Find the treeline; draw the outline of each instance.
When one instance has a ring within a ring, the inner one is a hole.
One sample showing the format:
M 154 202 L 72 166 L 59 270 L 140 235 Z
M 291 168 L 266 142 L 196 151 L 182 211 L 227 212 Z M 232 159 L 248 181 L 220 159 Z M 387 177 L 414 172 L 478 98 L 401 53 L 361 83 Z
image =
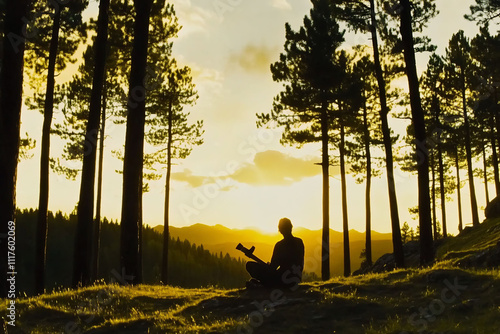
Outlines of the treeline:
M 192 244 L 187 240 L 182 240 L 170 238 L 169 251 L 170 284 L 187 288 L 194 288 L 210 286 L 216 286 L 224 288 L 234 288 L 241 287 L 248 278 L 243 260 L 231 258 L 228 254 L 212 254 L 201 245 Z M 58 212 L 54 214 L 50 211 L 47 218 L 51 228 L 47 240 L 47 257 L 46 278 L 48 290 L 71 287 L 72 283 L 73 255 L 73 238 L 76 228 L 77 217 L 73 214 L 68 216 Z M 37 215 L 37 211 L 32 209 L 16 211 L 16 230 L 20 232 L 16 236 L 17 286 L 20 292 L 32 295 L 35 291 L 35 279 L 32 273 L 35 262 L 35 248 L 34 241 Z M 119 268 L 120 228 L 118 222 L 103 218 L 101 234 L 101 250 L 99 256 L 99 266 L 97 280 L 109 283 L 130 284 L 132 279 Z M 161 260 L 163 237 L 147 225 L 143 229 L 143 281 L 147 284 L 159 284 L 161 279 Z

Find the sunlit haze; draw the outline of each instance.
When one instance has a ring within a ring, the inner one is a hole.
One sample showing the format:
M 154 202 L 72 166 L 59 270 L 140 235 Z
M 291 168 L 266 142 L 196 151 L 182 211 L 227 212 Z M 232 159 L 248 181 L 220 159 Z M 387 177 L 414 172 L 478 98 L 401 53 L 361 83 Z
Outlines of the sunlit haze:
M 315 164 L 321 161 L 320 143 L 299 149 L 280 145 L 281 129 L 257 129 L 255 113 L 270 112 L 273 98 L 281 90 L 281 85 L 273 82 L 269 68 L 271 63 L 277 60 L 283 48 L 286 22 L 296 29 L 301 25 L 304 15 L 308 14 L 311 2 L 303 0 L 265 0 L 239 1 L 173 0 L 182 29 L 174 43 L 174 55 L 180 63 L 191 67 L 200 97 L 196 105 L 189 108 L 193 120 L 204 119 L 204 145 L 195 148 L 187 159 L 176 161 L 173 167 L 171 198 L 171 225 L 180 227 L 198 223 L 210 225 L 221 224 L 231 228 L 254 227 L 266 232 L 276 232 L 279 218 L 289 217 L 294 225 L 312 229 L 320 229 L 322 220 L 321 201 L 321 167 Z M 122 169 L 122 163 L 110 153 L 124 146 L 125 125 L 113 125 L 110 121 L 106 129 L 102 215 L 114 219 L 120 219 L 123 176 L 114 171 Z M 38 142 L 33 158 L 20 163 L 18 173 L 17 202 L 19 208 L 36 208 L 38 204 L 39 161 L 42 121 L 42 115 L 23 106 L 21 134 L 27 133 Z M 438 47 L 437 53 L 442 54 L 452 34 L 463 28 L 469 38 L 479 32 L 477 27 L 463 18 L 473 1 L 440 0 L 436 3 L 441 14 L 432 20 L 426 32 Z M 78 201 L 79 181 L 69 181 L 51 172 L 49 210 L 71 213 Z M 406 221 L 413 227 L 418 226 L 407 210 L 417 204 L 416 176 L 398 170 L 395 177 L 401 223 Z M 390 223 L 386 177 L 382 176 L 373 180 L 372 195 L 373 229 L 380 232 L 390 232 Z M 144 195 L 144 222 L 152 226 L 163 224 L 164 179 L 150 183 L 150 191 Z M 348 176 L 349 227 L 363 232 L 365 227 L 364 184 L 356 184 L 353 177 Z M 337 168 L 331 167 L 331 210 L 330 225 L 333 230 L 342 230 L 340 180 Z M 458 231 L 457 206 L 453 195 L 447 207 L 448 231 L 454 235 Z M 344 49 L 357 44 L 370 44 L 368 36 L 347 34 Z M 467 187 L 462 187 L 462 196 L 465 224 L 471 222 Z M 483 181 L 475 179 L 479 208 L 486 206 Z M 62 151 L 63 141 L 52 135 L 51 157 L 59 157 Z M 408 123 L 400 120 L 391 120 L 391 128 L 402 135 Z M 56 78 L 57 83 L 69 79 L 76 66 L 70 66 L 66 72 Z M 428 53 L 417 58 L 419 70 L 425 69 Z M 86 15 L 94 16 L 98 13 L 94 0 Z M 55 111 L 55 120 L 60 119 L 61 111 Z M 375 150 L 374 155 L 383 156 L 382 150 Z M 480 219 L 484 218 L 483 210 L 480 210 Z M 25 94 L 30 94 L 26 87 Z

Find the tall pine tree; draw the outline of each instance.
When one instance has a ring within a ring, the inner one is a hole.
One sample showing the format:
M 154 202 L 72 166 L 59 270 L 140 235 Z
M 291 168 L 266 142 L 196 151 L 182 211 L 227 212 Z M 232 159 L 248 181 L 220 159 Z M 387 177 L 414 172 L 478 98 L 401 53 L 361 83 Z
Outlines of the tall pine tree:
M 9 222 L 15 222 L 17 168 L 19 153 L 20 123 L 22 100 L 25 41 L 26 18 L 29 14 L 32 4 L 32 0 L 7 0 L 5 4 L 5 15 L 2 33 L 2 64 L 10 64 L 0 70 L 0 76 L 0 189 L 3 189 L 0 193 L 0 250 L 3 254 L 8 254 L 7 239 L 9 228 Z M 7 256 L 3 255 L 0 261 L 0 298 L 7 298 L 7 283 L 8 261 Z
M 330 214 L 329 205 L 329 168 L 330 164 L 329 141 L 334 113 L 340 110 L 338 103 L 342 98 L 342 83 L 346 76 L 345 63 L 339 62 L 341 55 L 338 50 L 344 40 L 343 33 L 340 29 L 335 17 L 331 2 L 326 0 L 312 0 L 313 6 L 310 12 L 310 17 L 306 16 L 302 27 L 297 31 L 292 30 L 289 24 L 286 24 L 286 33 L 285 52 L 280 55 L 280 60 L 270 66 L 274 81 L 283 83 L 284 89 L 275 99 L 271 113 L 258 115 L 258 125 L 262 126 L 272 122 L 277 126 L 285 128 L 281 143 L 300 146 L 306 143 L 321 142 L 322 162 L 322 186 L 323 190 L 322 205 L 323 210 L 321 271 L 323 281 L 330 278 L 329 236 L 330 232 L 329 221 Z

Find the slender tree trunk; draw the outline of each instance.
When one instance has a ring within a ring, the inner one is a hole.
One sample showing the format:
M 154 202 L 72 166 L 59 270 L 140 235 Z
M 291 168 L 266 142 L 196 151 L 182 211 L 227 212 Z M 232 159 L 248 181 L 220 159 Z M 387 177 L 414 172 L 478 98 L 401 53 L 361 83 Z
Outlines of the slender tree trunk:
M 440 185 L 441 212 L 443 232 L 443 238 L 447 238 L 447 228 L 446 209 L 446 205 L 445 182 L 444 167 L 443 160 L 443 156 L 441 140 L 441 133 L 439 133 L 437 148 L 438 152 L 439 177 Z
M 2 66 L 0 73 L 0 187 L 0 251 L 1 255 L 0 260 L 0 298 L 7 298 L 7 279 L 9 270 L 8 265 L 8 245 L 7 240 L 10 224 L 9 222 L 15 222 L 17 166 L 19 154 L 20 122 L 22 102 L 25 41 L 22 36 L 26 21 L 22 19 L 27 17 L 31 4 L 31 0 L 7 0 L 5 6 L 4 28 L 2 32 L 2 64 L 7 66 Z
M 346 179 L 345 156 L 345 128 L 343 124 L 342 120 L 340 120 L 341 125 L 340 126 L 341 131 L 340 138 L 340 145 L 339 149 L 340 153 L 341 184 L 342 192 L 342 203 L 343 225 L 343 239 L 344 261 L 344 276 L 347 277 L 351 275 L 350 254 L 349 232 L 348 217 L 347 192 Z
M 483 175 L 485 187 L 485 193 L 486 203 L 488 203 L 490 202 L 489 197 L 488 182 L 489 182 L 488 178 L 487 169 L 487 164 L 486 149 L 486 145 L 483 141 L 482 151 L 483 165 Z
M 395 182 L 394 179 L 394 171 L 392 147 L 392 142 L 390 134 L 390 129 L 388 123 L 388 115 L 389 109 L 387 104 L 386 87 L 386 83 L 384 79 L 380 58 L 377 30 L 376 10 L 374 0 L 370 0 L 371 14 L 371 33 L 374 56 L 375 72 L 378 84 L 381 108 L 380 113 L 382 127 L 383 139 L 386 157 L 386 168 L 391 219 L 393 248 L 396 264 L 396 266 L 400 268 L 404 267 L 404 254 L 400 226 Z
M 50 132 L 53 115 L 54 101 L 55 75 L 55 69 L 59 44 L 59 39 L 61 12 L 59 8 L 56 8 L 53 23 L 51 39 L 49 50 L 49 60 L 47 76 L 47 83 L 44 110 L 44 118 L 42 132 L 40 171 L 40 187 L 37 223 L 36 252 L 35 271 L 35 291 L 38 295 L 44 293 L 45 285 L 46 245 L 48 225 L 47 221 L 49 190 L 49 183 L 50 137 Z
M 408 78 L 412 116 L 412 121 L 415 133 L 416 153 L 419 158 L 418 165 L 418 197 L 419 217 L 420 239 L 420 258 L 422 266 L 432 263 L 434 259 L 434 253 L 432 235 L 432 228 L 430 207 L 429 184 L 429 159 L 426 147 L 426 133 L 424 115 L 421 103 L 418 77 L 416 69 L 416 62 L 413 38 L 411 8 L 409 0 L 400 0 L 401 10 L 400 18 L 401 22 L 400 29 L 403 43 L 406 68 L 406 73 Z
M 368 266 L 372 265 L 371 224 L 371 188 L 372 168 L 371 164 L 370 139 L 370 133 L 367 115 L 366 101 L 363 111 L 364 137 L 365 146 L 366 164 L 366 179 L 365 200 L 366 222 L 366 238 L 365 245 L 366 263 Z
M 500 180 L 499 165 L 498 167 L 499 162 L 498 158 L 496 142 L 495 137 L 494 117 L 492 114 L 490 117 L 491 137 L 490 142 L 491 140 L 492 154 L 492 160 L 494 170 L 495 186 L 496 196 L 500 196 Z
M 467 165 L 470 196 L 471 206 L 472 220 L 473 226 L 479 225 L 478 209 L 475 190 L 473 169 L 472 162 L 471 136 L 469 120 L 467 109 L 466 93 L 465 76 L 463 68 L 461 71 L 461 78 L 462 88 L 461 86 L 462 94 L 462 102 L 463 112 L 465 131 L 465 144 L 467 161 Z
M 144 184 L 144 179 L 141 172 L 140 185 L 141 192 L 139 197 L 138 206 L 139 210 L 138 215 L 139 216 L 138 223 L 138 260 L 137 281 L 142 283 L 143 277 L 143 231 L 144 233 L 143 224 L 143 204 Z
M 171 164 L 172 146 L 172 137 L 173 115 L 172 100 L 169 104 L 168 125 L 168 132 L 167 155 L 167 168 L 165 190 L 164 218 L 163 246 L 162 276 L 162 282 L 164 285 L 168 284 L 168 266 L 169 235 L 169 215 L 170 193 Z
M 497 157 L 500 156 L 500 107 L 498 107 L 494 116 L 496 125 L 496 146 L 498 150 L 497 153 Z M 495 100 L 497 106 L 498 104 L 498 102 L 495 93 Z M 497 190 L 497 195 L 500 195 L 500 194 Z M 499 190 L 500 188 L 500 180 L 499 182 Z
M 141 231 L 140 220 L 140 203 L 142 196 L 142 184 L 144 140 L 145 110 L 146 89 L 144 85 L 146 75 L 149 29 L 149 23 L 152 0 L 135 0 L 134 5 L 136 13 L 135 21 L 131 71 L 129 83 L 129 95 L 123 177 L 123 192 L 121 222 L 120 263 L 125 275 L 129 276 L 134 284 L 141 283 L 140 278 L 142 269 L 140 267 L 140 235 Z
M 439 239 L 439 235 L 437 227 L 437 222 L 436 201 L 436 181 L 434 157 L 434 150 L 430 151 L 430 157 L 431 179 L 431 188 L 432 210 L 432 218 L 433 228 L 434 240 L 435 240 Z
M 329 144 L 329 140 L 328 129 L 329 125 L 328 108 L 328 104 L 323 102 L 321 119 L 322 137 L 322 175 L 323 201 L 322 205 L 323 211 L 322 247 L 321 271 L 322 275 L 322 280 L 326 281 L 330 279 L 330 252 L 329 237 L 330 233 L 329 222 Z
M 103 92 L 101 123 L 99 133 L 99 148 L 98 171 L 97 184 L 96 207 L 96 211 L 93 229 L 93 238 L 92 243 L 93 247 L 92 252 L 92 261 L 93 265 L 92 272 L 92 280 L 96 281 L 99 276 L 99 258 L 100 244 L 101 222 L 102 187 L 103 169 L 104 147 L 106 115 L 107 99 L 107 92 L 106 83 L 104 83 Z
M 91 278 L 92 256 L 92 239 L 94 207 L 95 173 L 97 142 L 97 138 L 101 113 L 101 107 L 105 75 L 106 55 L 106 48 L 108 39 L 109 5 L 109 0 L 101 0 L 99 5 L 98 28 L 97 36 L 94 43 L 95 51 L 95 59 L 94 74 L 91 95 L 88 120 L 86 130 L 81 183 L 77 213 L 77 223 L 74 254 L 73 286 L 90 284 Z
M 461 188 L 460 183 L 461 185 L 460 174 L 459 155 L 458 148 L 456 149 L 455 160 L 456 173 L 457 183 L 457 193 L 458 213 L 459 223 L 458 227 L 460 233 L 463 229 L 463 218 L 462 214 L 461 195 Z

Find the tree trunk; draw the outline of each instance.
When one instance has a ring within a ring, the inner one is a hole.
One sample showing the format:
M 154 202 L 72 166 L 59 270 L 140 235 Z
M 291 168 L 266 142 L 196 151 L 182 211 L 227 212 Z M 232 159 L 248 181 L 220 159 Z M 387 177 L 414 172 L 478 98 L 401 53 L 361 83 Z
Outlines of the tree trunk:
M 456 173 L 457 183 L 457 194 L 458 212 L 459 224 L 458 226 L 459 232 L 462 232 L 463 228 L 462 206 L 461 203 L 461 188 L 460 184 L 461 182 L 460 178 L 460 174 L 459 155 L 458 148 L 456 149 L 455 160 Z
M 98 28 L 97 36 L 95 42 L 95 61 L 93 83 L 91 95 L 88 120 L 86 130 L 81 183 L 77 213 L 77 223 L 74 254 L 74 260 L 73 283 L 74 286 L 90 284 L 91 278 L 92 254 L 92 239 L 94 206 L 95 174 L 97 139 L 101 114 L 101 107 L 105 75 L 106 55 L 106 49 L 108 38 L 109 4 L 109 0 L 101 0 L 99 5 Z
M 348 219 L 347 190 L 346 181 L 345 154 L 345 129 L 342 120 L 340 120 L 341 125 L 340 126 L 341 131 L 340 138 L 340 145 L 339 149 L 340 155 L 341 182 L 342 196 L 342 203 L 343 225 L 343 240 L 344 262 L 344 276 L 347 277 L 351 275 L 350 254 L 349 232 Z
M 144 140 L 145 110 L 146 89 L 144 83 L 146 75 L 149 29 L 149 23 L 152 0 L 135 0 L 134 5 L 136 13 L 135 21 L 131 71 L 129 83 L 129 95 L 123 175 L 123 191 L 121 221 L 120 260 L 121 267 L 126 276 L 131 276 L 132 283 L 136 284 L 140 283 L 141 270 L 140 265 L 140 203 L 142 196 L 142 184 Z
M 413 38 L 411 8 L 409 0 L 400 0 L 401 10 L 400 18 L 401 22 L 400 28 L 404 50 L 404 56 L 409 87 L 412 116 L 412 121 L 415 133 L 416 153 L 419 158 L 418 163 L 418 197 L 419 217 L 420 239 L 420 260 L 422 265 L 426 265 L 432 263 L 434 259 L 434 253 L 432 235 L 432 228 L 430 207 L 429 184 L 429 159 L 426 147 L 426 133 L 424 115 L 421 103 L 418 77 L 416 69 L 416 62 Z
M 440 239 L 439 238 L 439 233 L 437 227 L 437 223 L 436 202 L 436 181 L 434 164 L 434 150 L 430 151 L 430 157 L 431 179 L 431 189 L 432 211 L 432 216 L 433 230 L 434 240 Z
M 462 102 L 463 112 L 465 131 L 465 144 L 467 161 L 468 179 L 470 195 L 471 206 L 472 220 L 473 226 L 479 225 L 478 209 L 475 190 L 473 168 L 471 142 L 471 138 L 470 127 L 467 109 L 466 93 L 465 78 L 464 70 L 462 68 L 461 73 L 461 78 L 462 88 L 461 86 L 462 94 Z
M 144 186 L 143 188 L 144 179 L 141 172 L 140 185 L 141 192 L 140 194 L 138 204 L 138 217 L 139 215 L 138 224 L 138 260 L 137 281 L 142 284 L 143 276 L 143 231 L 144 233 L 143 226 L 143 202 Z
M 365 146 L 366 164 L 366 181 L 365 198 L 366 234 L 365 249 L 366 263 L 368 266 L 372 265 L 372 257 L 371 234 L 371 186 L 372 170 L 371 163 L 370 140 L 370 133 L 369 126 L 367 118 L 367 114 L 366 101 L 363 111 L 364 137 Z
M 447 231 L 446 210 L 446 201 L 445 186 L 445 182 L 444 177 L 445 179 L 444 171 L 443 156 L 441 140 L 441 133 L 439 133 L 437 148 L 438 152 L 439 177 L 440 183 L 440 190 L 441 210 L 442 222 L 443 234 L 443 238 L 447 238 Z
M 386 83 L 384 79 L 380 58 L 377 30 L 376 12 L 374 0 L 370 0 L 371 14 L 371 30 L 375 69 L 379 90 L 379 95 L 381 107 L 380 114 L 382 127 L 383 139 L 386 157 L 386 168 L 388 188 L 389 199 L 391 218 L 392 234 L 393 248 L 396 264 L 396 266 L 400 268 L 404 267 L 404 254 L 402 242 L 398 209 L 396 190 L 394 178 L 394 171 L 392 147 L 392 142 L 390 134 L 390 129 L 388 123 L 388 115 L 389 109 L 387 104 L 386 87 Z
M 322 181 L 323 195 L 322 202 L 323 216 L 322 239 L 322 249 L 321 268 L 322 280 L 326 281 L 330 279 L 330 252 L 329 237 L 330 233 L 329 222 L 329 139 L 328 130 L 329 126 L 328 107 L 327 103 L 323 103 L 321 117 L 322 139 Z
M 98 171 L 97 184 L 96 207 L 96 211 L 93 229 L 92 248 L 92 280 L 96 281 L 99 276 L 99 258 L 100 244 L 101 222 L 102 187 L 103 169 L 104 147 L 106 115 L 107 99 L 107 92 L 106 83 L 104 83 L 103 90 L 101 121 L 99 133 L 99 148 Z
M 483 175 L 485 187 L 485 195 L 486 203 L 488 203 L 490 202 L 489 197 L 488 182 L 489 182 L 488 178 L 487 169 L 486 147 L 486 145 L 483 141 L 482 151 L 483 165 Z
M 56 8 L 53 23 L 51 39 L 49 50 L 49 58 L 46 93 L 44 105 L 44 118 L 43 122 L 41 147 L 39 199 L 37 223 L 35 272 L 35 293 L 40 294 L 44 294 L 45 282 L 46 250 L 46 245 L 48 225 L 47 221 L 49 190 L 49 182 L 50 136 L 50 132 L 53 115 L 54 101 L 55 73 L 55 69 L 59 44 L 59 39 L 61 12 L 59 8 Z
M 168 125 L 168 132 L 167 155 L 167 168 L 165 190 L 164 217 L 163 247 L 162 275 L 162 280 L 161 280 L 164 285 L 168 284 L 168 267 L 169 233 L 169 215 L 170 193 L 171 164 L 172 144 L 172 137 L 173 115 L 172 100 L 169 104 Z
M 500 107 L 498 107 L 494 116 L 496 125 L 496 145 L 495 145 L 498 150 L 497 153 L 497 157 L 500 156 Z M 497 98 L 495 93 L 495 99 L 496 105 L 498 105 Z M 497 190 L 497 195 L 500 195 L 498 188 Z M 500 181 L 499 182 L 499 190 L 500 188 Z M 499 179 L 500 180 L 500 176 Z
M 498 163 L 499 165 L 498 156 L 496 142 L 495 136 L 494 117 L 492 114 L 490 117 L 491 135 L 491 137 L 490 142 L 491 140 L 492 154 L 492 160 L 494 171 L 496 197 L 500 195 L 500 177 L 499 168 Z
M 0 73 L 0 187 L 0 253 L 2 254 L 0 262 L 0 298 L 7 298 L 8 255 L 7 238 L 9 230 L 9 222 L 15 222 L 17 166 L 19 154 L 20 122 L 22 102 L 25 41 L 22 36 L 25 25 L 23 18 L 27 17 L 32 0 L 7 0 L 5 6 L 4 28 L 3 32 L 2 63 L 9 66 L 2 66 Z

